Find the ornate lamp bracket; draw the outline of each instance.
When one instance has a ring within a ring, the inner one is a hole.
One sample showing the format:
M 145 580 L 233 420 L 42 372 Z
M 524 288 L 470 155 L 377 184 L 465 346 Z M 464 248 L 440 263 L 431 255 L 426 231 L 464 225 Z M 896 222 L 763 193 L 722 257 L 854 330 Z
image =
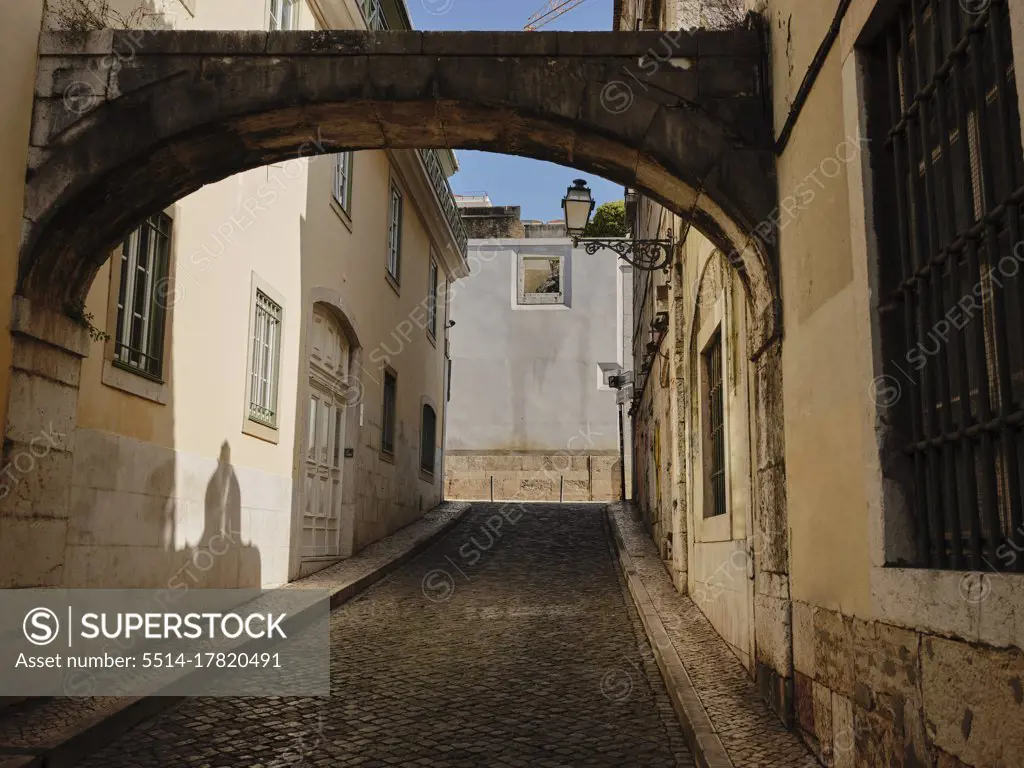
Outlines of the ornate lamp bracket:
M 644 271 L 668 270 L 673 258 L 675 243 L 673 230 L 669 227 L 666 239 L 637 239 L 629 240 L 573 237 L 573 247 L 583 246 L 587 254 L 592 255 L 601 250 L 612 250 L 620 258 L 635 268 Z

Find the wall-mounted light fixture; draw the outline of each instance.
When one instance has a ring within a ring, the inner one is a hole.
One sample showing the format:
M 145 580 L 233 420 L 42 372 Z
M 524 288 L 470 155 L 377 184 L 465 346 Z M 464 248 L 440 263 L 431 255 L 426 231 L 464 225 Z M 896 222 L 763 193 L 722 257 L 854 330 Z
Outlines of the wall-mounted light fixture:
M 670 227 L 665 240 L 583 238 L 584 234 L 595 206 L 591 191 L 585 180 L 577 179 L 570 186 L 562 202 L 567 231 L 573 242 L 574 247 L 578 247 L 582 244 L 588 254 L 593 254 L 600 250 L 612 250 L 622 259 L 637 269 L 645 271 L 667 270 L 671 262 L 675 244 L 673 231 Z

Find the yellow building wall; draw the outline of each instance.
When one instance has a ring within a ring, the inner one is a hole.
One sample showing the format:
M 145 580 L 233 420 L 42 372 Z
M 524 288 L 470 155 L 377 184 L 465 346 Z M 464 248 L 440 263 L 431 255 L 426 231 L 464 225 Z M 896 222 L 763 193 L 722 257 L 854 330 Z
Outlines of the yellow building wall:
M 851 351 L 864 341 L 857 323 L 850 322 L 856 310 L 850 232 L 848 181 L 849 162 L 860 162 L 859 146 L 850 160 L 855 139 L 845 146 L 840 50 L 837 45 L 829 56 L 797 122 L 788 150 L 777 161 L 780 206 L 792 195 L 801 207 L 791 215 L 782 214 L 780 226 L 780 278 L 784 310 L 783 374 L 788 522 L 791 533 L 791 597 L 865 618 L 871 613 L 866 489 L 863 468 L 864 437 L 862 416 L 871 376 Z M 780 133 L 799 85 L 835 14 L 837 2 L 808 3 L 797 0 L 777 0 L 770 5 L 774 60 L 773 75 L 776 134 Z
M 3 73 L 0 83 L 0 147 L 4 153 L 0 168 L 0 421 L 5 422 L 9 395 L 12 346 L 9 332 L 12 302 L 16 283 L 25 189 L 25 181 L 39 33 L 43 10 L 43 0 L 21 0 L 0 3 L 0 27 L 3 31 L 3 43 L 0 47 L 0 69 Z
M 315 291 L 333 290 L 359 333 L 363 362 L 359 430 L 346 434 L 345 447 L 355 448 L 357 469 L 342 487 L 346 516 L 341 552 L 347 555 L 409 523 L 441 500 L 441 465 L 438 457 L 433 479 L 419 472 L 421 407 L 426 395 L 437 414 L 436 447 L 441 446 L 444 400 L 444 307 L 439 305 L 436 343 L 424 331 L 431 240 L 426 219 L 442 215 L 432 198 L 421 201 L 398 169 L 419 162 L 412 153 L 360 152 L 354 158 L 351 220 L 343 221 L 332 204 L 334 156 L 307 159 L 339 126 L 323 126 L 296 157 L 206 186 L 166 209 L 173 222 L 169 283 L 164 288 L 168 326 L 162 386 L 112 366 L 113 341 L 94 341 L 82 368 L 64 583 L 80 586 L 168 586 L 170 582 L 223 587 L 276 585 L 330 563 L 303 564 L 300 549 L 309 383 L 307 331 Z M 244 432 L 252 288 L 254 276 L 282 301 L 283 315 L 276 436 L 269 440 Z M 177 0 L 147 1 L 144 28 L 265 29 L 268 19 L 264 0 L 198 0 L 194 16 Z M 85 308 L 96 330 L 116 334 L 116 298 L 111 270 L 120 270 L 117 250 L 91 285 Z M 396 292 L 385 277 L 390 179 L 395 178 L 405 193 L 400 287 Z M 386 356 L 398 374 L 398 417 L 394 463 L 379 455 L 382 403 L 381 362 Z M 353 27 L 352 3 L 342 0 L 323 4 L 329 26 Z M 301 5 L 300 27 L 310 30 L 320 25 L 308 4 Z M 225 535 L 237 553 L 212 558 Z M 131 0 L 111 3 L 123 15 L 140 6 Z M 25 72 L 30 108 L 35 61 Z M 447 276 L 439 260 L 439 291 L 443 292 Z

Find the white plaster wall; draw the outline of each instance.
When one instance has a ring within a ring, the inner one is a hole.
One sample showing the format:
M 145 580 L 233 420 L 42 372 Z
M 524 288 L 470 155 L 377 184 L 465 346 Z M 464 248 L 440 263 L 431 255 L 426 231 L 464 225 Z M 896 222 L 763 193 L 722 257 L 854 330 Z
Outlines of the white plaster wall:
M 470 241 L 471 275 L 458 285 L 450 305 L 455 325 L 450 334 L 453 363 L 452 396 L 446 441 L 446 450 L 557 451 L 573 450 L 579 453 L 618 450 L 616 391 L 598 388 L 598 362 L 616 363 L 622 354 L 617 328 L 617 258 L 607 251 L 590 256 L 580 250 L 573 251 L 568 240 Z M 567 255 L 566 281 L 569 306 L 515 307 L 517 252 L 524 251 Z
M 68 546 L 65 558 L 65 582 L 79 588 L 180 588 L 180 584 L 204 588 L 269 587 L 287 582 L 292 478 L 230 463 L 228 454 L 215 458 L 90 429 L 79 429 L 76 433 Z

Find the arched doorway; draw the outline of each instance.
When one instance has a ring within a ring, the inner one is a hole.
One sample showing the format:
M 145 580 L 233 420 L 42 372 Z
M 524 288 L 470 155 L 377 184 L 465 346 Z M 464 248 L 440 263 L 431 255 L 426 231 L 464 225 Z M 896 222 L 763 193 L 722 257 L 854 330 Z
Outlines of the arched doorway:
M 301 555 L 302 560 L 340 557 L 345 548 L 342 543 L 343 463 L 345 441 L 347 397 L 347 382 L 351 353 L 350 345 L 340 325 L 321 303 L 313 308 L 313 319 L 309 337 L 307 363 L 309 392 L 307 417 L 305 427 L 302 502 L 303 513 Z

